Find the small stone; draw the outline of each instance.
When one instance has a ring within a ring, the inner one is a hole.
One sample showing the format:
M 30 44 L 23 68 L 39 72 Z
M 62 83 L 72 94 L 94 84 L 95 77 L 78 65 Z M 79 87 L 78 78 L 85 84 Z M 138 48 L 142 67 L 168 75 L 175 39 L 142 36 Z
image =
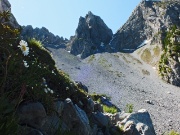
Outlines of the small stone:
M 170 90 L 169 92 L 168 90 L 167 94 L 171 94 Z
M 150 100 L 145 100 L 145 102 L 149 104 L 154 105 L 152 101 Z

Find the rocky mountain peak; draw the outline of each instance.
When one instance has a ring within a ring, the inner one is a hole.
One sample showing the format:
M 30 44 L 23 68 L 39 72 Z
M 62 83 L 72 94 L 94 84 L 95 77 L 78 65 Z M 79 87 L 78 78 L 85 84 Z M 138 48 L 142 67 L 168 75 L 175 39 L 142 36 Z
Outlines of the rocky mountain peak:
M 48 29 L 44 27 L 40 28 L 36 28 L 32 29 L 34 28 L 30 25 L 26 25 L 28 26 L 24 26 L 22 27 L 23 29 L 21 33 L 21 35 L 23 38 L 24 39 L 28 40 L 26 39 L 36 38 L 34 39 L 41 41 L 46 47 L 57 48 L 55 49 L 62 48 L 66 48 L 66 45 L 65 45 L 68 41 L 69 40 L 65 38 L 65 39 L 62 37 L 58 37 L 60 36 L 55 35 L 48 30 Z
M 19 24 L 18 23 L 15 18 L 11 12 L 11 5 L 8 0 L 0 0 L 0 13 L 4 14 L 5 12 L 9 12 L 11 14 L 6 14 L 6 15 L 10 16 L 8 17 L 9 21 L 5 21 L 7 20 L 2 17 L 1 21 L 2 23 L 10 26 L 16 28 L 20 28 Z M 5 15 L 4 17 L 6 17 Z
M 80 17 L 78 26 L 76 30 L 76 33 L 73 39 L 69 42 L 69 46 L 71 46 L 71 53 L 75 55 L 80 55 L 82 59 L 92 54 L 104 51 L 107 45 L 111 39 L 113 34 L 111 29 L 109 29 L 102 19 L 98 16 L 94 15 L 90 10 L 87 15 L 84 17 Z
M 10 12 L 11 10 L 11 3 L 10 5 L 9 1 L 5 0 L 1 0 L 0 3 L 0 12 L 9 10 Z
M 89 18 L 89 20 L 94 18 L 96 16 L 90 11 L 89 11 L 85 18 L 88 20 Z
M 171 1 L 145 1 L 143 0 L 135 9 L 132 13 L 132 14 L 127 21 L 116 33 L 113 37 L 112 41 L 110 42 L 111 48 L 114 51 L 123 51 L 126 49 L 137 50 L 135 49 L 139 48 L 142 43 L 147 40 L 151 41 L 151 43 L 161 44 L 160 42 L 164 37 L 163 33 L 169 28 L 173 25 L 175 25 L 180 26 L 180 11 L 179 13 L 180 6 L 179 2 L 175 0 Z

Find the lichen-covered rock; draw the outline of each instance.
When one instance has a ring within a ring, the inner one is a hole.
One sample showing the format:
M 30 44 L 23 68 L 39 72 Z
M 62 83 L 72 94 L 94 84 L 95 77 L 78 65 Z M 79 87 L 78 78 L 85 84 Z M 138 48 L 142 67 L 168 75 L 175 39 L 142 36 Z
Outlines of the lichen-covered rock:
M 112 35 L 112 30 L 108 28 L 101 18 L 99 16 L 95 16 L 92 12 L 88 12 L 88 13 L 85 18 L 81 17 L 80 16 L 78 27 L 77 27 L 75 36 L 70 40 L 69 45 L 70 47 L 71 45 L 71 53 L 75 55 L 77 55 L 82 58 L 85 58 L 92 54 L 93 54 L 104 51 L 107 45 L 111 39 Z

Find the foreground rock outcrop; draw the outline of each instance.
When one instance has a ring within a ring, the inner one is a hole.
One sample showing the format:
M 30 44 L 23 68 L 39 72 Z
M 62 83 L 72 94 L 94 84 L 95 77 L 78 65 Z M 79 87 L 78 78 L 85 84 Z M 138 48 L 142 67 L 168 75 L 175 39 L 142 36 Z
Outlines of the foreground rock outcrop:
M 98 16 L 95 15 L 91 12 L 87 12 L 89 13 L 85 17 L 80 17 L 78 27 L 77 27 L 75 36 L 73 37 L 72 38 L 68 44 L 71 48 L 71 54 L 77 55 L 82 58 L 85 58 L 92 54 L 93 54 L 107 50 L 107 46 L 112 37 L 113 34 L 111 29 L 109 29 L 102 19 Z
M 154 130 L 154 127 L 153 127 L 151 119 L 149 113 L 144 109 L 142 109 L 137 112 L 138 113 L 133 113 L 126 117 L 121 123 L 122 124 L 124 124 L 124 130 L 126 135 L 135 135 L 139 134 L 144 135 L 154 135 L 156 134 Z
M 18 108 L 17 113 L 20 120 L 21 127 L 22 129 L 20 133 L 24 135 L 29 135 L 29 134 L 33 135 L 40 134 L 50 135 L 61 134 L 65 134 L 67 133 L 75 135 L 112 135 L 116 134 L 133 135 L 155 135 L 155 133 L 149 113 L 143 109 L 138 111 L 131 114 L 129 113 L 119 112 L 115 114 L 106 113 L 98 112 L 100 111 L 95 112 L 93 111 L 87 114 L 84 110 L 81 109 L 78 105 L 73 103 L 69 98 L 64 101 L 57 101 L 64 105 L 61 108 L 60 114 L 58 113 L 47 114 L 43 105 L 39 102 L 21 104 Z M 54 103 L 54 111 L 59 113 L 59 108 Z M 123 127 L 120 131 L 119 129 Z

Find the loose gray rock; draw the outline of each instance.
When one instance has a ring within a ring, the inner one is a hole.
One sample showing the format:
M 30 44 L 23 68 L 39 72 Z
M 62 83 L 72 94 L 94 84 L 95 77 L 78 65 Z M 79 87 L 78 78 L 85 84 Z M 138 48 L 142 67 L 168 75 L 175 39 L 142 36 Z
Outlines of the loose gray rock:
M 153 102 L 150 100 L 145 100 L 146 103 L 153 105 Z

